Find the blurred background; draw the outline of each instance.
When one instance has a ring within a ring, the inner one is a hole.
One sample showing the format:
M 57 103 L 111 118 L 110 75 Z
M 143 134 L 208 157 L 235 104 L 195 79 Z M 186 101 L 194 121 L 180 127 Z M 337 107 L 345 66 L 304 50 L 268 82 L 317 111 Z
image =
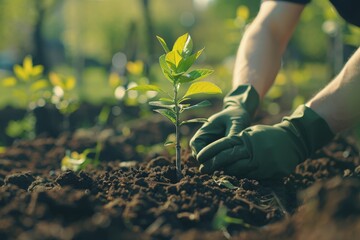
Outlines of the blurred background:
M 142 119 L 152 114 L 146 103 L 154 95 L 125 92 L 128 87 L 144 83 L 168 84 L 162 75 L 157 59 L 164 52 L 156 39 L 156 35 L 161 36 L 171 46 L 177 37 L 187 32 L 191 34 L 196 49 L 206 48 L 197 64 L 216 70 L 209 79 L 221 87 L 225 93 L 230 89 L 234 59 L 240 40 L 247 26 L 255 16 L 259 8 L 260 0 L 183 0 L 179 1 L 159 0 L 0 0 L 0 146 L 6 146 L 21 138 L 32 138 L 41 134 L 56 136 L 62 132 L 99 125 L 109 125 L 115 127 L 122 123 L 136 119 Z M 306 9 L 302 16 L 301 21 L 283 59 L 283 66 L 262 107 L 264 113 L 275 116 L 290 110 L 304 102 L 328 82 L 341 68 L 344 62 L 360 44 L 360 30 L 346 23 L 340 18 L 327 0 L 314 0 Z M 220 105 L 223 95 L 214 98 L 214 108 L 205 110 L 208 117 Z

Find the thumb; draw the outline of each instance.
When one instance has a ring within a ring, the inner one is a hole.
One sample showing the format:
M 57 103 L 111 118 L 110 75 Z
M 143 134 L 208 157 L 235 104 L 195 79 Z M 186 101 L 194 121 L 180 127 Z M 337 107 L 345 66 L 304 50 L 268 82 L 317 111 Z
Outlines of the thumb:
M 190 141 L 190 148 L 191 146 L 193 156 L 196 156 L 204 147 L 217 140 L 223 137 L 224 137 L 225 131 L 225 126 L 220 126 L 222 125 L 215 122 L 209 121 L 209 122 L 204 124 L 195 134 Z
M 247 126 L 248 128 L 248 124 L 245 123 L 244 118 L 243 116 L 237 116 L 235 117 L 231 117 L 229 122 L 226 127 L 226 136 L 228 136 L 239 135 Z

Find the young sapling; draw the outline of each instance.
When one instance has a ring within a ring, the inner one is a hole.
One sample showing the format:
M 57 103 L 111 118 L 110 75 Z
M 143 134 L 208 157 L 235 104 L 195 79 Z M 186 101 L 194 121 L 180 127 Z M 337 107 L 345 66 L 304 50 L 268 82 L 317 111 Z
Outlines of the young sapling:
M 156 101 L 149 102 L 150 105 L 156 107 L 155 111 L 159 113 L 168 119 L 174 124 L 176 139 L 175 143 L 171 142 L 166 142 L 165 145 L 175 145 L 176 151 L 176 168 L 178 179 L 182 178 L 181 169 L 181 157 L 180 134 L 180 126 L 192 122 L 206 122 L 206 118 L 196 118 L 182 121 L 180 117 L 183 112 L 187 110 L 208 106 L 211 104 L 207 99 L 199 103 L 192 105 L 186 102 L 191 99 L 191 96 L 199 94 L 217 94 L 222 93 L 221 89 L 213 83 L 204 81 L 197 81 L 213 73 L 213 70 L 207 69 L 197 69 L 189 71 L 190 68 L 202 53 L 204 49 L 202 49 L 193 53 L 193 42 L 191 36 L 187 33 L 178 38 L 175 42 L 171 51 L 163 38 L 157 36 L 157 38 L 166 53 L 159 57 L 159 63 L 163 74 L 167 80 L 169 80 L 172 85 L 173 92 L 169 93 L 158 86 L 150 84 L 137 86 L 129 89 L 130 90 L 145 91 L 154 91 L 166 96 L 160 98 Z M 188 83 L 192 83 L 183 94 L 181 94 L 182 86 Z
M 7 135 L 13 137 L 23 137 L 31 139 L 35 137 L 36 133 L 35 132 L 36 119 L 34 111 L 37 107 L 45 105 L 48 97 L 50 94 L 48 81 L 44 77 L 44 67 L 41 65 L 34 65 L 32 58 L 30 55 L 23 58 L 23 64 L 21 65 L 16 64 L 13 68 L 13 75 L 1 80 L 0 83 L 0 87 L 8 88 L 13 98 L 16 99 L 16 104 L 18 104 L 26 109 L 26 114 L 22 120 L 11 120 L 6 128 Z

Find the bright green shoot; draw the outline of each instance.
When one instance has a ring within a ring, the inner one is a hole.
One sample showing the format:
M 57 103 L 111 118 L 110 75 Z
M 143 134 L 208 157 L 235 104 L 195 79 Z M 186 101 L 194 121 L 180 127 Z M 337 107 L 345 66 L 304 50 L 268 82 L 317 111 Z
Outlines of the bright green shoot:
M 41 65 L 33 65 L 32 56 L 26 56 L 23 61 L 23 65 L 18 65 L 16 64 L 13 68 L 14 75 L 1 80 L 0 85 L 2 87 L 8 88 L 12 91 L 12 95 L 16 98 L 18 103 L 27 108 L 27 110 L 31 111 L 41 103 L 45 104 L 46 97 L 49 93 L 49 86 L 48 82 L 44 77 L 44 67 Z
M 160 66 L 165 77 L 172 85 L 173 92 L 169 93 L 165 91 L 158 86 L 154 85 L 142 85 L 134 87 L 128 90 L 147 91 L 155 91 L 165 96 L 158 99 L 158 101 L 151 101 L 149 104 L 156 107 L 155 111 L 159 113 L 171 121 L 175 125 L 176 133 L 176 143 L 168 142 L 164 145 L 175 145 L 176 151 L 176 165 L 177 175 L 179 179 L 182 177 L 181 170 L 181 157 L 180 134 L 179 129 L 181 125 L 193 122 L 206 122 L 206 118 L 199 118 L 181 121 L 180 117 L 181 113 L 188 110 L 202 107 L 209 106 L 210 102 L 206 100 L 193 105 L 186 103 L 193 96 L 199 94 L 218 94 L 222 92 L 220 88 L 213 83 L 204 81 L 199 82 L 197 81 L 213 73 L 213 70 L 205 69 L 197 69 L 189 71 L 190 68 L 202 53 L 204 49 L 202 49 L 193 53 L 193 43 L 190 35 L 187 33 L 178 38 L 174 44 L 172 50 L 170 50 L 164 39 L 158 36 L 157 37 L 165 52 L 159 59 Z M 191 83 L 184 94 L 180 94 L 181 88 L 184 83 Z

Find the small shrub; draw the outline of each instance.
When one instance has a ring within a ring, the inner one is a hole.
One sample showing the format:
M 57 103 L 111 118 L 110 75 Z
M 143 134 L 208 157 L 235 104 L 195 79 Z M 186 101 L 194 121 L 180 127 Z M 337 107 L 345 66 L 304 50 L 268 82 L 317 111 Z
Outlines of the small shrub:
M 155 101 L 148 102 L 149 104 L 155 107 L 155 111 L 159 113 L 168 119 L 174 124 L 176 133 L 176 138 L 175 142 L 166 142 L 165 145 L 174 145 L 176 150 L 176 165 L 177 173 L 179 180 L 182 176 L 181 171 L 181 158 L 180 133 L 179 129 L 181 125 L 194 122 L 205 122 L 206 118 L 199 118 L 181 121 L 180 117 L 181 113 L 188 110 L 207 106 L 211 105 L 208 99 L 194 105 L 187 103 L 191 99 L 190 97 L 199 94 L 218 94 L 222 92 L 220 88 L 213 83 L 204 81 L 197 81 L 213 73 L 213 70 L 205 69 L 197 69 L 189 71 L 190 67 L 194 64 L 196 60 L 200 56 L 204 49 L 202 49 L 193 53 L 193 42 L 190 35 L 187 33 L 178 38 L 175 42 L 172 49 L 170 50 L 166 42 L 161 37 L 157 36 L 157 37 L 165 52 L 159 59 L 160 66 L 165 77 L 172 85 L 173 92 L 169 93 L 158 86 L 149 84 L 136 86 L 129 89 L 130 90 L 145 91 L 154 91 L 164 96 Z M 183 95 L 179 93 L 185 83 L 191 83 Z

